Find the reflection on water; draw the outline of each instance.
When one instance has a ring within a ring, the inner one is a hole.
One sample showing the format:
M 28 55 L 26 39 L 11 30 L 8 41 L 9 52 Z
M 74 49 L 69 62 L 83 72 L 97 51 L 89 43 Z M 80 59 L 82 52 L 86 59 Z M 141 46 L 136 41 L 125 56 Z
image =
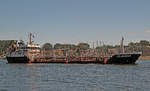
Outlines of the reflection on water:
M 7 64 L 7 60 L 0 60 L 0 91 L 149 91 L 150 87 L 150 61 L 138 61 L 137 64 L 133 65 L 111 65 L 91 64 Z

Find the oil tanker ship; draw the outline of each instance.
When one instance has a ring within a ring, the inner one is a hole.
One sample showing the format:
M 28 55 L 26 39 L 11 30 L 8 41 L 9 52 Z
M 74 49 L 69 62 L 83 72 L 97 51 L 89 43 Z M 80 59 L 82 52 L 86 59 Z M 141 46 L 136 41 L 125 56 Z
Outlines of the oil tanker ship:
M 67 63 L 65 64 L 72 63 L 77 63 L 82 64 L 91 63 L 108 64 L 134 64 L 139 57 L 140 57 L 141 53 L 124 53 L 123 38 L 121 44 L 122 52 L 117 54 L 111 54 L 107 55 L 106 53 L 105 55 L 95 52 L 97 53 L 95 53 L 94 49 L 90 49 L 83 52 L 79 54 L 77 54 L 76 49 L 73 53 L 72 50 L 68 50 L 70 51 L 68 52 L 63 53 L 64 50 L 61 49 L 57 50 L 45 51 L 41 50 L 40 45 L 36 44 L 33 43 L 32 38 L 32 33 L 30 33 L 29 43 L 28 44 L 24 44 L 24 42 L 22 41 L 19 42 L 11 46 L 13 47 L 9 50 L 11 50 L 7 56 L 6 56 L 8 63 Z M 89 51 L 94 51 L 93 53 L 89 53 Z M 93 54 L 91 55 L 84 55 L 86 54 Z M 94 55 L 96 54 L 100 54 L 98 55 Z

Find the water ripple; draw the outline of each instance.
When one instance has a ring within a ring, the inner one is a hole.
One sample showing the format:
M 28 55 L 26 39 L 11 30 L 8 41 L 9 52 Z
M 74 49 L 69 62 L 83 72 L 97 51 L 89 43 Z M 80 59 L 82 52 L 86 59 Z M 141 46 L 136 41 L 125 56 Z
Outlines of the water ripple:
M 150 61 L 138 61 L 137 64 L 133 65 L 111 65 L 91 64 L 7 64 L 7 60 L 0 60 L 0 91 L 149 91 L 150 87 Z

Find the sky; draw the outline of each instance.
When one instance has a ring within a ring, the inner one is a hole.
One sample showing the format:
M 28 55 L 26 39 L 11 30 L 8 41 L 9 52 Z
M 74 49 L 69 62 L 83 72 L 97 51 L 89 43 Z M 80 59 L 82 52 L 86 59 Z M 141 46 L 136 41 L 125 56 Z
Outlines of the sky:
M 119 44 L 122 36 L 124 36 L 126 44 L 130 42 L 135 42 L 141 40 L 150 40 L 150 0 L 0 0 L 0 40 L 19 40 L 21 39 L 27 41 L 29 32 L 32 32 L 35 36 L 34 40 L 38 43 L 42 44 L 48 42 L 53 44 L 58 43 L 71 43 L 76 44 L 80 42 L 86 42 L 90 44 L 97 41 L 102 41 L 107 44 Z

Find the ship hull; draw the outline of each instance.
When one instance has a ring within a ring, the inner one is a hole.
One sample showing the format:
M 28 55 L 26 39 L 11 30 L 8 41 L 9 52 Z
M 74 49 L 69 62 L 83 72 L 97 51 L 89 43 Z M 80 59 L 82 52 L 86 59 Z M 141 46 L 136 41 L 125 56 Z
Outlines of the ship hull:
M 136 53 L 128 53 L 126 54 L 117 54 L 111 57 L 109 57 L 111 58 L 107 60 L 107 63 L 110 64 L 135 64 L 135 63 L 141 55 L 142 54 Z
M 118 54 L 114 55 L 111 57 L 107 58 L 103 58 L 99 60 L 95 59 L 97 60 L 90 60 L 92 61 L 87 60 L 89 61 L 83 60 L 85 61 L 79 60 L 81 61 L 76 60 L 72 61 L 73 60 L 67 60 L 61 59 L 63 60 L 56 60 L 58 59 L 54 60 L 47 59 L 41 60 L 35 59 L 37 60 L 30 61 L 28 57 L 6 57 L 8 61 L 8 63 L 68 63 L 66 64 L 70 63 L 74 63 L 83 64 L 91 63 L 106 64 L 133 64 L 137 61 L 141 54 L 132 53 L 128 54 L 130 53 L 126 54 Z
M 30 61 L 28 57 L 6 57 L 8 62 L 9 63 L 29 63 L 29 61 Z

